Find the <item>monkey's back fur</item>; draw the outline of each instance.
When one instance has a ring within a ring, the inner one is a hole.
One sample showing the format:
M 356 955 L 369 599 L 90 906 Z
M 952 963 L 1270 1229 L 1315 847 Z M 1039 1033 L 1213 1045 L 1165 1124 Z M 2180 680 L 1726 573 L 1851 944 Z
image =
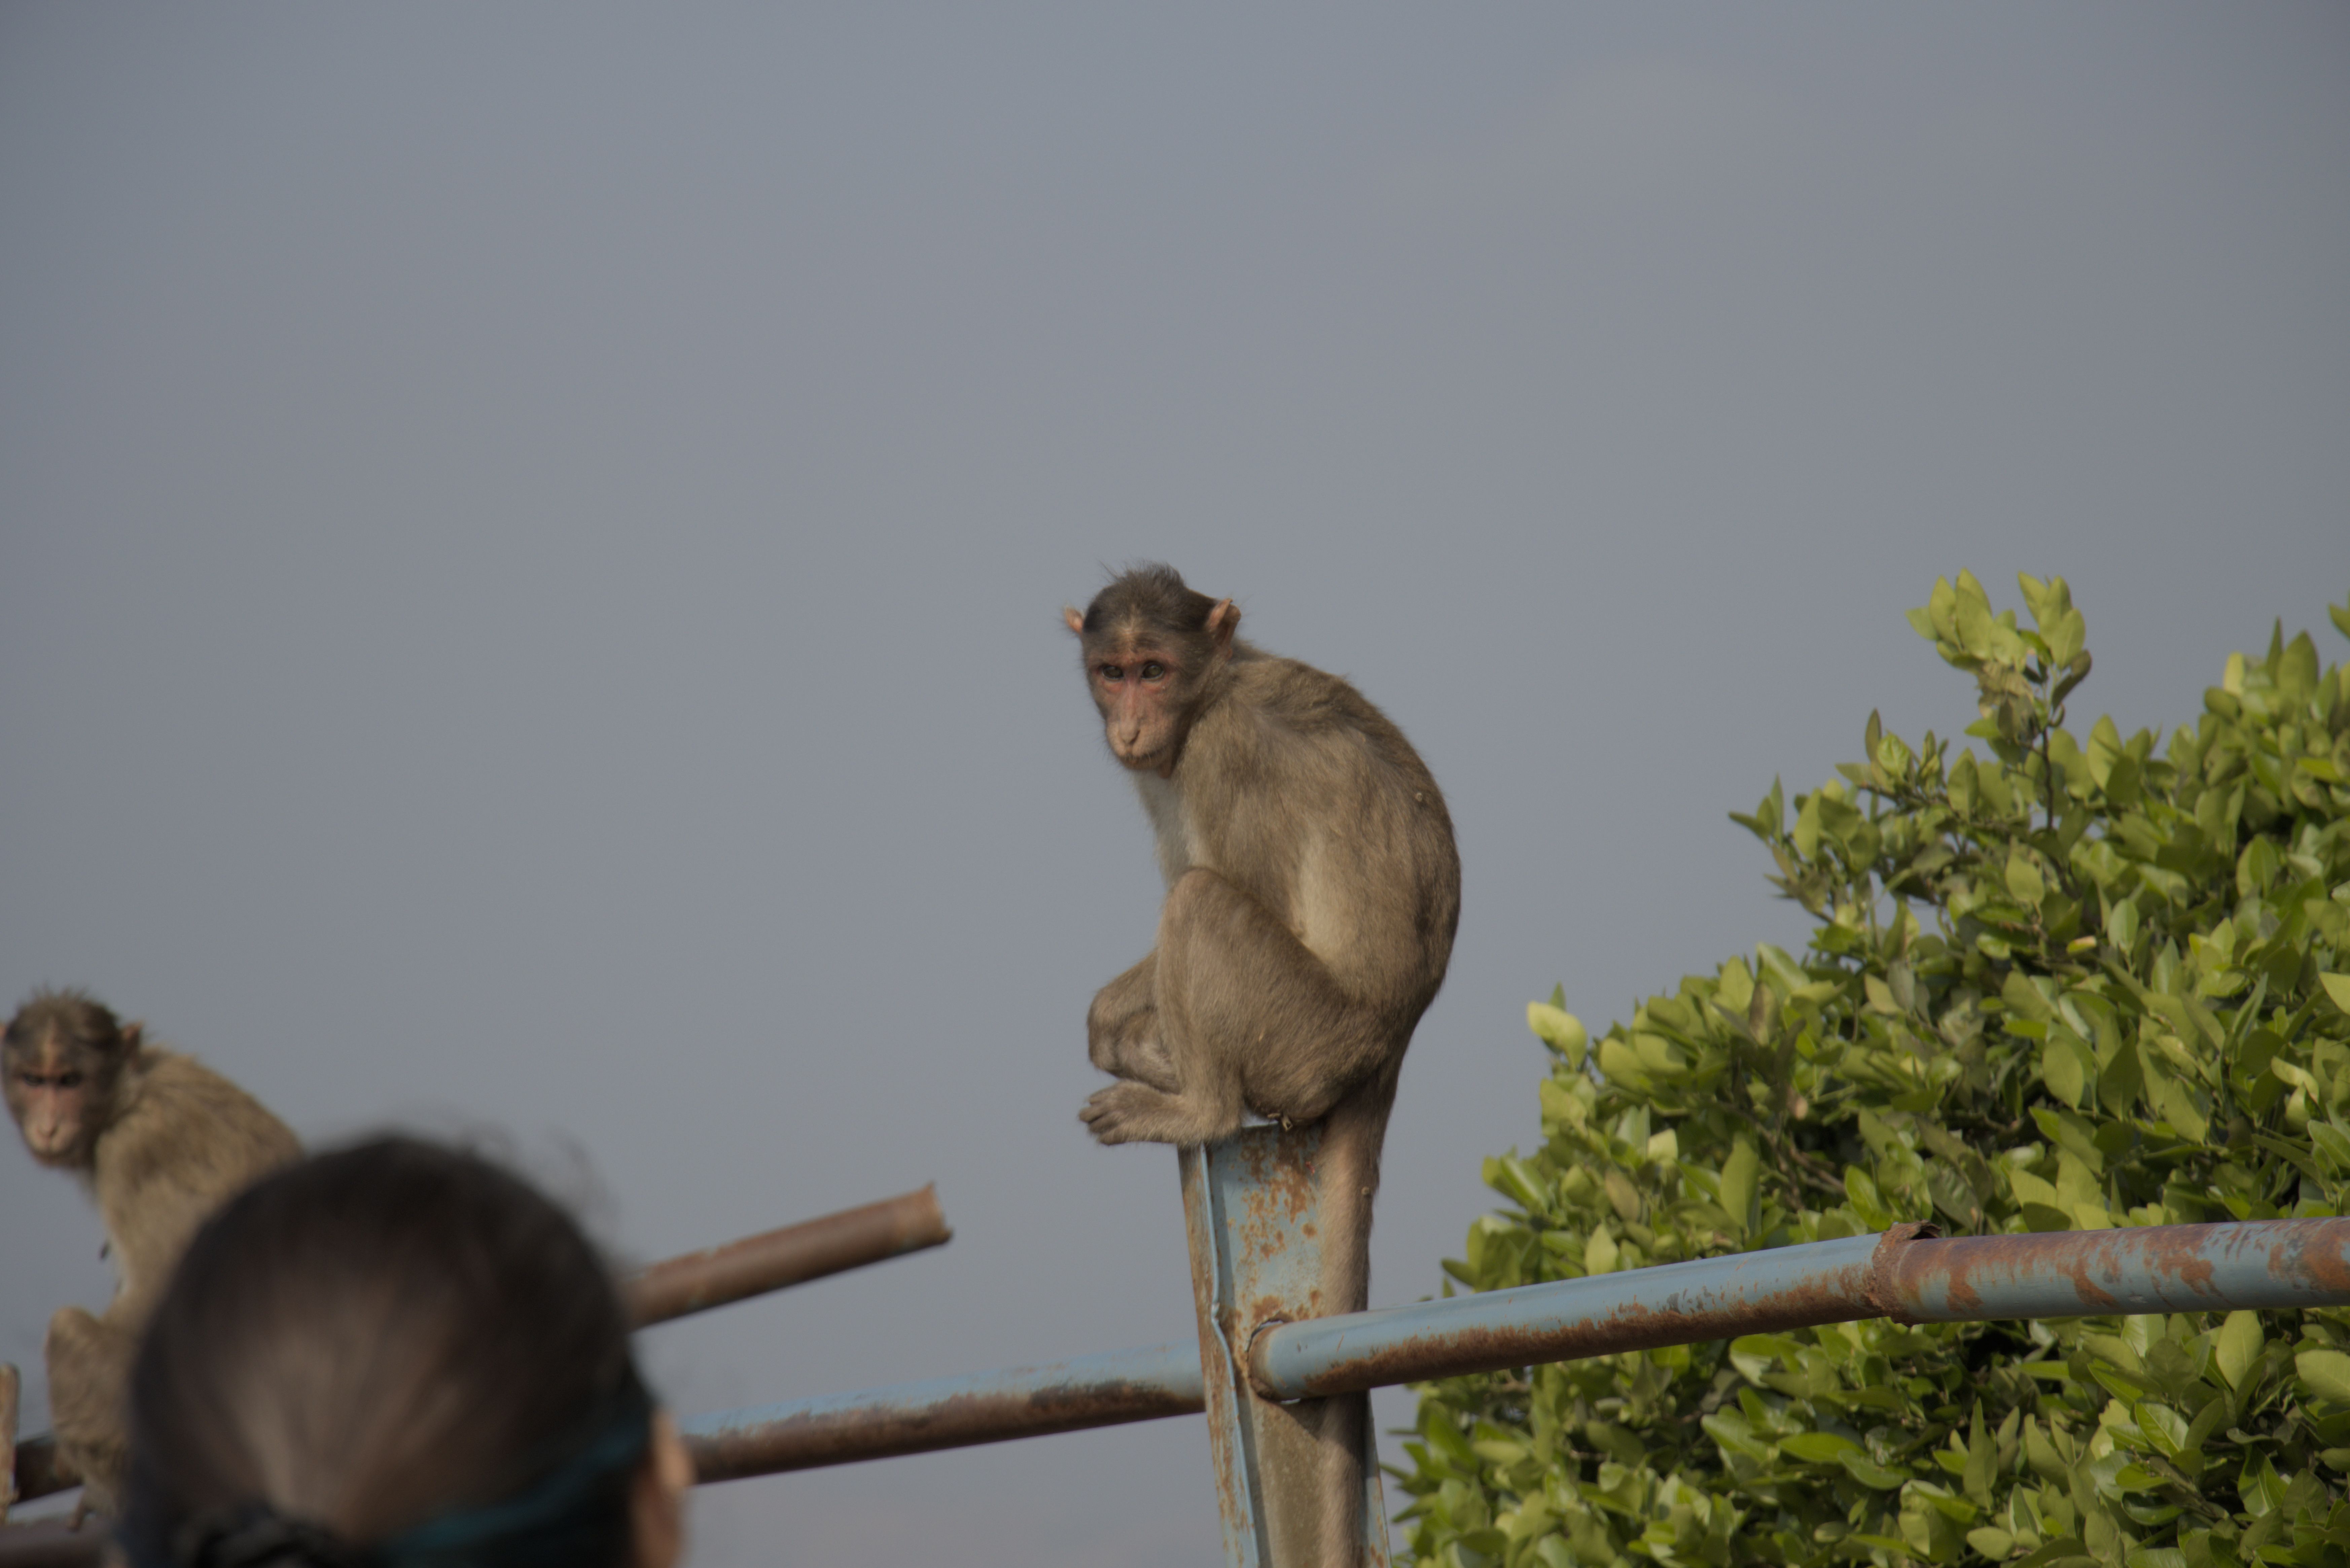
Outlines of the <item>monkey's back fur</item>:
M 206 1218 L 257 1178 L 300 1157 L 300 1144 L 282 1122 L 240 1087 L 188 1055 L 143 1044 L 122 1070 L 113 1116 L 96 1140 L 86 1180 L 98 1205 L 118 1274 L 117 1293 L 102 1316 L 68 1306 L 52 1315 L 45 1352 L 59 1457 L 88 1484 L 87 1501 L 101 1510 L 109 1508 L 121 1480 L 127 1450 L 123 1429 L 128 1373 L 138 1338 L 176 1262 Z
M 1170 887 L 1190 865 L 1214 870 L 1273 910 L 1358 1002 L 1409 1010 L 1411 1024 L 1434 997 L 1445 973 L 1460 911 L 1460 866 L 1450 814 L 1431 774 L 1399 729 L 1347 680 L 1310 666 L 1237 641 L 1228 670 L 1231 691 L 1202 712 L 1184 754 L 1215 754 L 1223 766 L 1193 776 L 1180 760 L 1170 781 L 1137 774 L 1159 836 L 1161 871 Z M 1171 784 L 1182 799 L 1180 813 L 1164 815 L 1153 796 Z

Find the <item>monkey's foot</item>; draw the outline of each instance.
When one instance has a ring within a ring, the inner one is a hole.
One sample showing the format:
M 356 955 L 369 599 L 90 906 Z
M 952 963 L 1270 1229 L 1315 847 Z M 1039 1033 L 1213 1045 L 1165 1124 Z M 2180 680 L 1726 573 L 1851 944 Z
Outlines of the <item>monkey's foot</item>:
M 1135 1130 L 1135 1125 L 1152 1106 L 1139 1102 L 1144 1099 L 1161 1101 L 1166 1096 L 1143 1085 L 1123 1083 L 1102 1089 L 1089 1097 L 1080 1113 L 1080 1119 L 1100 1144 L 1110 1145 L 1132 1141 L 1149 1141 L 1145 1136 Z
M 1202 1144 L 1228 1135 L 1239 1125 L 1237 1116 L 1229 1118 L 1231 1126 L 1211 1114 L 1203 1114 L 1193 1101 L 1137 1083 L 1125 1082 L 1102 1089 L 1089 1098 L 1079 1116 L 1098 1141 L 1106 1145 L 1139 1141 L 1185 1145 Z

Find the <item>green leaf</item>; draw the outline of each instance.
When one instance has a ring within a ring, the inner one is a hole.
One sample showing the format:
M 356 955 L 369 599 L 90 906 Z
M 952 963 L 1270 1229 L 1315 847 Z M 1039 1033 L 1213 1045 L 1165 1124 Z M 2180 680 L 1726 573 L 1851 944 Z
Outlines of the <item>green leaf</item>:
M 1860 1445 L 1849 1438 L 1827 1432 L 1805 1432 L 1782 1438 L 1779 1445 L 1783 1453 L 1806 1463 L 1837 1463 L 1844 1453 L 1864 1453 Z
M 2185 1448 L 2189 1427 L 2185 1419 L 2163 1405 L 2150 1399 L 2142 1401 L 2137 1405 L 2137 1417 L 2139 1428 L 2166 1458 L 2176 1459 Z
M 1893 1490 L 1913 1478 L 1908 1470 L 1877 1465 L 1856 1447 L 1839 1453 L 1836 1458 L 1847 1473 L 1863 1485 L 1876 1490 Z
M 1856 1167 L 1846 1167 L 1844 1177 L 1844 1184 L 1848 1199 L 1856 1213 L 1875 1231 L 1887 1230 L 1895 1221 L 1895 1217 L 1881 1200 L 1875 1182 L 1867 1173 Z
M 1589 1044 L 1589 1033 L 1583 1023 L 1558 1005 L 1536 1002 L 1527 1004 L 1527 1019 L 1530 1029 L 1547 1046 L 1564 1057 L 1571 1068 L 1581 1070 Z
M 1759 1160 L 1753 1143 L 1744 1137 L 1737 1138 L 1721 1170 L 1721 1206 L 1742 1233 L 1750 1230 L 1754 1222 Z
M 2326 995 L 2337 1010 L 2350 1015 L 2350 975 L 2332 972 L 2321 972 L 2319 978 Z
M 2041 1073 L 2043 1081 L 2049 1092 L 2071 1106 L 2079 1106 L 2089 1079 L 2089 1062 L 2077 1042 L 2068 1034 L 2053 1036 L 2043 1043 L 2041 1056 Z
M 2047 891 L 2045 882 L 2038 869 L 2021 853 L 2012 855 L 2006 865 L 2004 879 L 2009 891 L 2027 908 L 2036 908 Z
M 2303 1384 L 2324 1397 L 2350 1403 L 2350 1355 L 2336 1350 L 2304 1350 L 2294 1356 L 2296 1371 Z
M 2213 1359 L 2230 1388 L 2242 1388 L 2247 1372 L 2257 1364 L 2265 1341 L 2257 1313 L 2248 1311 L 2230 1312 L 2216 1336 L 2213 1345 Z
M 2016 1538 L 2006 1531 L 1990 1527 L 1981 1527 L 1968 1532 L 1966 1538 L 1969 1543 L 1981 1555 L 1994 1562 L 2003 1560 L 2012 1552 Z

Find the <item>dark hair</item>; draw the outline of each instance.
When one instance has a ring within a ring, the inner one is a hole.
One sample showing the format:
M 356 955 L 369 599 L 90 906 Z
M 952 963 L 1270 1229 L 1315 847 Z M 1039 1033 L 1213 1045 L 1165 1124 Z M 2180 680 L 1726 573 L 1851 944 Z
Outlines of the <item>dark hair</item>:
M 315 1157 L 269 1176 L 228 1204 L 197 1234 L 151 1321 L 130 1382 L 130 1464 L 120 1537 L 138 1568 L 233 1568 L 266 1562 L 617 1565 L 632 1549 L 629 1482 L 648 1439 L 650 1410 L 630 1354 L 628 1320 L 607 1266 L 568 1216 L 524 1181 L 477 1156 L 395 1137 Z
M 1082 620 L 1082 630 L 1088 638 L 1114 627 L 1131 626 L 1189 635 L 1201 631 L 1217 600 L 1189 587 L 1178 571 L 1163 563 L 1146 563 L 1118 575 L 1094 597 Z

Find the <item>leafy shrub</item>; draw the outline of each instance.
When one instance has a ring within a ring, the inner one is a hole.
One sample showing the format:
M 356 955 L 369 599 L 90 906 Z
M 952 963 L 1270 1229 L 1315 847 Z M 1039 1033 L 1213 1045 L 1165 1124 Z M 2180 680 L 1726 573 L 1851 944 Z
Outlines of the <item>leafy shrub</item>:
M 1929 734 L 1915 748 L 1868 722 L 1866 758 L 1786 808 L 1777 784 L 1744 824 L 1771 849 L 1779 887 L 1817 921 L 1804 959 L 1766 945 L 1648 1001 L 1595 1043 L 1556 994 L 1528 1015 L 1556 1060 L 1540 1092 L 1544 1146 L 1486 1161 L 1485 1179 L 1513 1207 L 1478 1220 L 1450 1274 L 1477 1291 L 1861 1233 L 1929 1217 L 1955 1235 L 2342 1213 L 2350 1191 L 2350 666 L 2323 670 L 2310 638 L 2272 636 L 2265 659 L 2231 658 L 2195 727 L 2124 737 L 2102 718 L 2080 740 L 2064 727 L 2064 701 L 2090 668 L 2065 582 L 2021 579 L 2031 631 L 1963 573 L 1909 618 L 1946 661 L 1976 678 L 1982 757 Z M 1429 1384 L 1402 1487 L 1411 1552 L 1423 1565 L 1967 1562 L 2169 1568 L 2238 1562 L 2350 1563 L 2350 1313 L 2324 1311 L 1916 1326 L 1874 1321 Z

